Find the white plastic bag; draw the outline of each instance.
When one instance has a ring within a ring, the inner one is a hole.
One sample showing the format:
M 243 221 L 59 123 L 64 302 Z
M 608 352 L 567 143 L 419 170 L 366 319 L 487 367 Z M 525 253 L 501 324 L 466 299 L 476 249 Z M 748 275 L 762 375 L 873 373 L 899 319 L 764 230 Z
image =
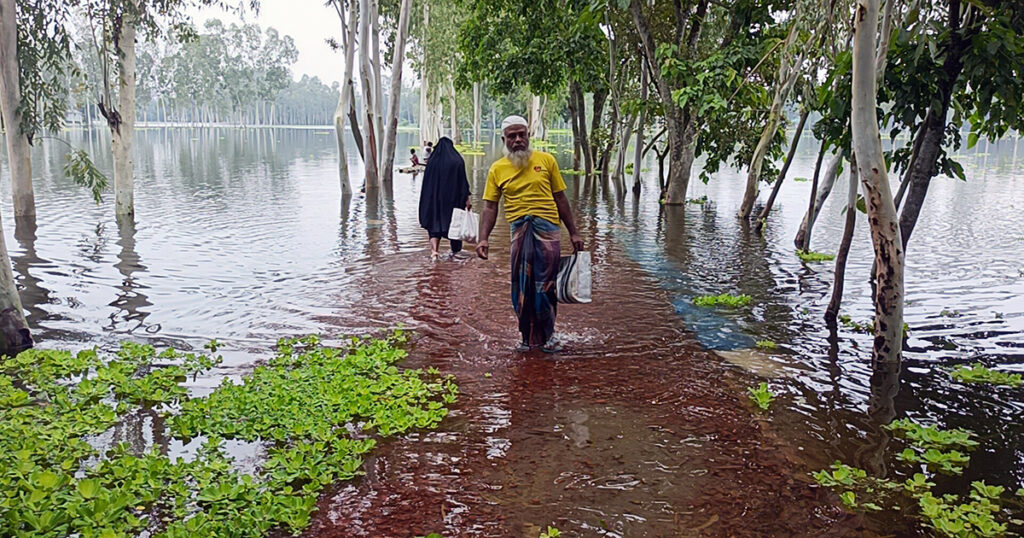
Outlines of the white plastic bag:
M 557 302 L 562 303 L 590 303 L 592 298 L 592 287 L 591 256 L 590 252 L 581 251 L 568 256 L 561 257 L 556 286 Z
M 449 229 L 448 236 L 449 240 L 453 240 L 462 241 L 470 243 L 476 243 L 478 234 L 479 224 L 479 218 L 475 213 L 458 208 L 454 208 Z

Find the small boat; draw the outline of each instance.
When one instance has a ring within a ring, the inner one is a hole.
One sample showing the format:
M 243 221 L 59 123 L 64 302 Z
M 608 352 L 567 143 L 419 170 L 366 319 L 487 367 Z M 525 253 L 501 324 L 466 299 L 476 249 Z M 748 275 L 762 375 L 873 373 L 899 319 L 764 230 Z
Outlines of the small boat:
M 404 167 L 397 168 L 400 173 L 405 173 L 409 174 L 416 173 L 422 173 L 425 169 L 425 165 L 415 165 Z

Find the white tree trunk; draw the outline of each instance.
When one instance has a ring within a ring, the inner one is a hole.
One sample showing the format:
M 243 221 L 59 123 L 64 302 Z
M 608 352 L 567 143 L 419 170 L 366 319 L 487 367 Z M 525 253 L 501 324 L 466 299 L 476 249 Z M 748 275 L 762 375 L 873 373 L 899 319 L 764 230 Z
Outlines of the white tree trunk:
M 126 16 L 123 23 L 121 35 L 118 41 L 118 112 L 120 116 L 120 122 L 112 131 L 112 148 L 114 168 L 115 212 L 118 216 L 133 217 L 134 213 L 133 193 L 134 189 L 133 168 L 133 133 L 136 115 L 136 62 L 135 45 L 136 29 L 134 19 Z M 137 8 L 139 0 L 133 0 Z
M 878 36 L 879 0 L 858 0 L 854 20 L 851 128 L 853 146 L 864 193 L 875 254 L 876 280 L 873 362 L 876 370 L 899 364 L 901 357 L 904 292 L 904 254 L 898 218 L 889 185 L 879 132 L 876 109 L 877 81 L 875 46 Z
M 474 108 L 473 113 L 473 143 L 474 147 L 480 147 L 481 115 L 482 115 L 481 104 L 481 86 L 479 82 L 474 82 L 473 87 L 473 104 Z
M 378 148 L 384 137 L 384 120 L 382 78 L 380 47 L 379 7 L 378 0 L 370 0 L 371 18 L 370 17 L 371 29 L 372 54 L 371 61 L 373 72 L 374 107 L 377 145 Z
M 450 115 L 450 124 L 451 138 L 454 144 L 459 144 L 461 141 L 460 133 L 458 123 L 456 94 L 455 93 L 453 80 L 448 80 L 448 87 Z
M 412 8 L 412 0 L 402 0 L 399 17 L 397 38 L 394 45 L 391 83 L 390 90 L 386 135 L 384 141 L 383 153 L 382 180 L 386 185 L 392 181 L 393 171 L 397 141 L 397 130 L 399 114 L 405 46 L 408 31 L 410 12 Z
M 34 196 L 32 180 L 31 155 L 27 134 L 21 131 L 21 115 L 19 108 L 21 101 L 19 67 L 17 55 L 17 40 L 15 0 L 0 0 L 0 113 L 3 119 L 8 158 L 11 175 L 14 213 L 16 217 L 35 215 Z
M 794 242 L 798 245 L 803 245 L 806 237 L 807 248 L 803 250 L 810 250 L 810 240 L 808 236 L 811 232 L 822 207 L 830 194 L 838 175 L 840 165 L 842 161 L 842 157 L 841 153 L 837 153 L 831 158 L 821 179 L 815 198 L 813 213 L 809 211 L 805 213 L 796 237 Z
M 542 128 L 541 105 L 541 96 L 537 95 L 532 95 L 531 97 L 528 122 L 529 124 L 529 136 L 532 138 L 539 138 Z
M 363 117 L 365 124 L 363 143 L 364 143 L 365 185 L 366 190 L 375 189 L 379 186 L 377 165 L 378 161 L 378 153 L 376 147 L 376 128 L 374 120 L 375 112 L 373 80 L 373 71 L 370 61 L 371 46 L 370 23 L 371 4 L 370 0 L 360 0 L 359 28 L 360 76 L 362 83 L 362 101 Z
M 341 23 L 345 66 L 338 106 L 335 112 L 334 120 L 339 154 L 339 178 L 342 197 L 351 196 L 352 190 L 345 146 L 345 124 L 351 105 L 353 86 L 352 82 L 355 44 L 355 30 L 354 25 L 357 15 L 355 2 L 349 2 L 348 21 L 346 22 L 345 14 L 338 8 L 338 15 Z M 274 113 L 272 104 L 271 116 Z

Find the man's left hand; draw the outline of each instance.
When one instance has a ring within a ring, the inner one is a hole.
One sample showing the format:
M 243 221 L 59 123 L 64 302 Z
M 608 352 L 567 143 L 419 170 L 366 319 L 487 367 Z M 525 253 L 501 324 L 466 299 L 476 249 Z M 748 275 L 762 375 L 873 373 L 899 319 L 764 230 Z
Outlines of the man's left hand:
M 573 246 L 574 252 L 576 252 L 584 250 L 584 244 L 581 236 L 577 234 L 574 234 L 569 237 Z

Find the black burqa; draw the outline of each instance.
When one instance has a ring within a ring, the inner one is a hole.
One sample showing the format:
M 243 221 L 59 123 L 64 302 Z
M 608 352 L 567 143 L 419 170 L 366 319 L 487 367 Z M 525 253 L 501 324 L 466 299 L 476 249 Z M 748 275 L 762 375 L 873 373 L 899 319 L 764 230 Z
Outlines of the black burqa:
M 427 230 L 430 237 L 447 237 L 454 208 L 464 208 L 470 192 L 463 158 L 455 149 L 451 140 L 447 137 L 442 137 L 435 147 L 426 166 L 422 183 L 419 206 L 419 220 L 422 227 Z

